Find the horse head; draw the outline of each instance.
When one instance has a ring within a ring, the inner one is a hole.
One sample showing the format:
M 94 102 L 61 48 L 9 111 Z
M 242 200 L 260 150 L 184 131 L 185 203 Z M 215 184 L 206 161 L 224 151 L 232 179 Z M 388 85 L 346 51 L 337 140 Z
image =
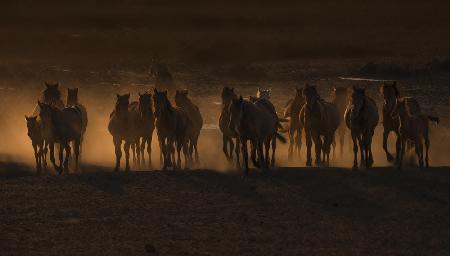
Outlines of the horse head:
M 176 90 L 175 98 L 175 102 L 177 106 L 181 106 L 185 104 L 185 103 L 189 101 L 188 94 L 188 90 L 186 89 L 182 90 Z
M 151 93 L 147 92 L 143 93 L 144 94 L 139 93 L 139 108 L 141 111 L 144 110 L 152 110 L 152 97 Z
M 365 94 L 365 88 L 358 88 L 354 86 L 353 89 L 351 97 L 351 107 L 350 120 L 354 120 L 359 117 L 360 113 L 364 106 L 365 102 L 366 95 Z
M 77 105 L 78 103 L 78 88 L 68 88 L 67 101 L 67 105 L 71 106 L 73 105 Z
M 316 86 L 312 86 L 308 84 L 305 84 L 307 85 L 303 88 L 302 93 L 305 99 L 306 103 L 306 107 L 310 110 L 314 107 L 314 105 L 320 98 L 319 94 L 318 94 Z
M 124 95 L 116 94 L 117 98 L 115 106 L 115 110 L 117 114 L 125 113 L 128 111 L 130 95 L 129 93 Z
M 391 84 L 387 84 L 385 81 L 382 85 L 380 89 L 384 99 L 384 106 L 388 111 L 392 111 L 396 104 L 397 100 L 399 97 L 399 92 L 396 85 L 396 81 L 395 81 Z
M 31 137 L 33 132 L 37 126 L 37 116 L 33 116 L 29 117 L 25 115 L 26 120 L 27 124 L 28 133 L 29 137 L 30 135 Z
M 61 93 L 59 90 L 59 83 L 51 83 L 45 82 L 45 84 L 46 88 L 43 91 L 43 101 L 49 104 L 54 104 L 61 99 Z
M 238 98 L 236 92 L 235 94 L 234 88 L 226 86 L 224 87 L 223 87 L 221 95 L 222 103 L 222 104 L 226 106 L 227 105 L 233 100 L 231 99 L 236 99 Z
M 270 100 L 271 89 L 259 88 L 257 90 L 257 95 L 256 93 L 257 98 L 261 99 Z
M 155 116 L 159 118 L 166 110 L 170 109 L 170 103 L 167 96 L 167 90 L 162 91 L 158 91 L 155 87 L 154 90 L 153 99 L 155 110 Z
M 236 131 L 238 126 L 240 123 L 244 115 L 244 100 L 241 95 L 238 99 L 232 99 L 230 104 L 229 107 L 230 118 L 229 123 L 229 129 L 233 131 Z

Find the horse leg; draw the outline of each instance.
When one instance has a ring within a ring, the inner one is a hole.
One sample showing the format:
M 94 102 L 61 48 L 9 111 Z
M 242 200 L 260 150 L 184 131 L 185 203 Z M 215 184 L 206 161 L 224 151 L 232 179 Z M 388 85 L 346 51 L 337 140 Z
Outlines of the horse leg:
M 424 136 L 425 144 L 425 165 L 428 169 L 429 165 L 429 152 L 430 142 L 428 134 L 426 134 L 425 138 Z
M 182 148 L 183 146 L 183 151 L 185 163 L 184 167 L 185 169 L 189 169 L 191 165 L 192 156 L 191 158 L 192 153 L 189 151 L 189 147 L 188 147 L 187 143 L 183 143 Z
M 228 141 L 229 143 L 228 135 L 227 137 L 224 133 L 223 135 L 223 151 L 228 161 L 229 161 L 231 157 L 230 156 L 228 153 Z
M 343 158 L 344 149 L 345 139 L 345 130 L 342 129 L 342 130 L 339 135 L 340 139 L 340 157 Z
M 289 131 L 289 141 L 288 156 L 288 160 L 291 161 L 292 161 L 293 157 L 293 152 L 294 148 L 295 140 L 294 136 L 293 131 Z
M 421 140 L 422 139 L 417 139 L 415 143 L 415 148 L 416 154 L 418 158 L 419 166 L 421 168 L 423 168 L 424 164 L 423 159 L 423 144 Z
M 136 151 L 136 142 L 134 139 L 130 144 L 132 153 L 133 167 L 136 168 L 137 166 L 137 162 L 136 153 L 135 149 Z
M 393 161 L 393 157 L 388 150 L 387 146 L 387 142 L 390 131 L 389 131 L 385 129 L 384 128 L 383 135 L 383 150 L 385 151 L 386 157 L 388 162 L 392 162 Z M 398 152 L 397 153 L 398 155 Z
M 121 146 L 122 148 L 122 140 L 119 138 L 113 137 L 113 141 L 115 149 L 116 160 L 115 171 L 119 171 L 120 167 L 120 163 L 122 154 Z
M 257 147 L 254 142 L 253 140 L 250 141 L 251 151 L 251 159 L 254 166 L 254 167 L 259 168 L 261 167 L 258 161 L 260 160 L 258 159 L 256 159 L 256 153 Z
M 154 136 L 150 135 L 147 139 L 147 146 L 148 162 L 148 167 L 150 170 L 153 169 L 152 158 L 152 137 Z
M 248 175 L 248 153 L 247 144 L 247 140 L 242 140 L 241 143 L 242 147 L 243 159 L 244 163 L 244 167 L 245 175 Z
M 237 150 L 235 148 L 235 147 L 239 147 L 239 145 L 236 139 L 236 145 L 234 142 L 232 137 L 228 137 L 228 142 L 230 147 L 229 152 L 229 157 L 228 159 L 231 163 L 233 159 L 233 151 Z
M 69 159 L 71 155 L 71 150 L 70 143 L 68 142 L 65 143 L 61 143 L 62 146 L 64 144 L 64 147 L 60 146 L 61 150 L 62 153 L 65 149 L 65 153 L 66 151 L 64 162 L 64 172 L 67 174 L 69 174 L 69 166 L 68 168 L 69 163 Z
M 265 149 L 265 153 L 264 157 L 265 161 L 265 165 L 268 167 L 270 164 L 270 154 L 269 156 L 271 142 L 272 140 L 273 139 L 269 138 L 265 141 L 264 145 Z
M 271 139 L 272 143 L 272 156 L 271 160 L 270 165 L 272 168 L 275 167 L 275 160 L 276 144 L 276 137 L 274 137 Z
M 296 134 L 295 140 L 296 144 L 295 143 L 297 153 L 299 158 L 301 158 L 301 154 L 302 138 L 302 129 L 300 128 L 298 128 Z
M 76 139 L 78 140 L 75 140 L 74 147 L 75 163 L 75 172 L 78 172 L 79 161 L 80 159 L 79 160 L 81 146 L 81 142 L 80 139 Z
M 258 160 L 261 167 L 263 171 L 267 171 L 266 160 L 265 162 L 263 151 L 263 147 L 264 141 L 259 140 L 257 141 L 256 142 L 257 148 Z
M 363 166 L 366 164 L 365 159 L 366 150 L 365 145 L 363 140 L 364 136 L 364 134 L 358 136 L 358 142 L 360 150 L 360 165 Z
M 195 161 L 197 166 L 201 165 L 200 164 L 198 149 L 198 139 L 199 137 L 198 134 L 194 140 L 194 144 L 193 142 L 194 146 L 195 154 Z
M 33 145 L 34 154 L 36 163 L 36 167 L 37 173 L 40 173 L 41 171 L 40 154 L 37 144 L 33 143 L 32 145 Z
M 124 144 L 124 148 L 125 154 L 126 165 L 125 169 L 126 171 L 130 171 L 130 166 L 129 162 L 130 158 L 130 148 L 131 144 L 127 139 Z
M 236 138 L 236 145 L 235 149 L 236 159 L 236 167 L 237 169 L 241 168 L 240 159 L 240 152 L 241 148 L 239 144 L 240 144 L 240 142 L 239 138 Z
M 352 135 L 353 147 L 354 157 L 353 170 L 357 170 L 358 168 L 358 162 L 357 158 L 358 152 L 358 141 L 357 136 L 356 134 L 352 132 L 351 137 Z
M 306 166 L 311 166 L 312 164 L 311 150 L 312 144 L 312 140 L 310 131 L 307 128 L 305 131 L 305 135 L 307 151 L 307 155 Z
M 315 163 L 317 166 L 321 164 L 322 146 L 322 141 L 319 134 L 315 133 L 311 135 L 315 145 L 315 155 L 316 153 Z
M 177 156 L 177 161 L 176 168 L 181 169 L 181 149 L 183 145 L 181 145 L 183 144 L 179 141 L 176 142 Z
M 401 169 L 402 167 L 403 158 L 405 153 L 406 139 L 402 137 L 401 140 L 401 147 L 399 161 L 398 165 L 398 169 Z
M 48 148 L 48 144 L 45 140 L 42 147 L 43 153 L 42 151 L 43 156 L 42 154 L 43 159 L 42 159 L 43 161 L 43 166 L 45 171 L 47 168 L 47 158 Z

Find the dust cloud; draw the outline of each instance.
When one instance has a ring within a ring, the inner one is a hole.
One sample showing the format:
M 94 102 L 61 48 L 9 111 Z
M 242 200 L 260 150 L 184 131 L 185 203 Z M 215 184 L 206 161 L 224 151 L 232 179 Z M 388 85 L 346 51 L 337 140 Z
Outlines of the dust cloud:
M 151 84 L 141 85 L 114 85 L 84 84 L 66 82 L 61 84 L 61 90 L 64 101 L 68 87 L 80 87 L 79 97 L 81 103 L 85 105 L 88 111 L 89 122 L 82 150 L 82 164 L 93 164 L 113 168 L 115 159 L 112 138 L 107 129 L 109 115 L 113 108 L 116 93 L 122 93 L 131 92 L 132 100 L 137 100 L 138 92 L 142 92 L 151 88 Z M 37 81 L 29 86 L 9 84 L 2 88 L 1 100 L 2 108 L 0 116 L 2 124 L 0 131 L 1 140 L 0 151 L 2 157 L 29 164 L 30 166 L 34 166 L 34 158 L 30 140 L 27 135 L 25 115 L 31 115 L 41 91 L 44 86 Z M 217 127 L 220 110 L 220 96 L 221 84 L 211 88 L 205 85 L 191 87 L 191 99 L 199 106 L 205 121 L 205 129 L 202 130 L 199 141 L 199 148 L 201 164 L 199 168 L 221 171 L 235 170 L 234 164 L 227 161 L 222 151 L 222 136 Z M 447 156 L 450 146 L 445 143 L 448 139 L 450 134 L 445 126 L 430 124 L 431 130 L 431 139 L 430 162 L 432 166 L 450 165 L 450 160 Z M 287 145 L 278 144 L 277 151 L 277 166 L 304 166 L 306 159 L 305 141 L 303 137 L 302 153 L 292 161 L 287 161 Z M 347 132 L 343 156 L 341 157 L 337 146 L 336 157 L 331 160 L 331 166 L 352 167 L 353 155 L 351 142 Z M 375 166 L 389 166 L 382 148 L 382 128 L 381 123 L 376 130 L 373 142 L 373 147 Z M 284 104 L 290 96 L 290 88 L 272 84 L 272 99 L 280 113 Z M 159 147 L 155 130 L 152 143 L 152 157 L 154 169 L 160 169 Z M 236 90 L 242 95 L 247 96 L 256 92 L 257 84 L 236 86 Z M 395 138 L 393 133 L 389 139 L 390 152 L 394 153 Z M 328 97 L 327 89 L 329 85 L 322 83 L 318 85 L 322 90 L 321 94 Z

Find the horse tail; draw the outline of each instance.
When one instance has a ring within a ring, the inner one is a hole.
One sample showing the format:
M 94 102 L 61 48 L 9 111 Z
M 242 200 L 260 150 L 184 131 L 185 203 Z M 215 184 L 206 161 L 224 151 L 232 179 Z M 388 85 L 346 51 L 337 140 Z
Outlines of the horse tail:
M 437 123 L 435 124 L 439 124 L 439 120 L 440 121 L 438 117 L 428 115 L 427 117 L 430 121 L 435 122 Z
M 277 138 L 281 143 L 285 144 L 287 141 L 285 137 L 279 133 L 277 133 L 279 132 L 275 133 L 276 140 Z

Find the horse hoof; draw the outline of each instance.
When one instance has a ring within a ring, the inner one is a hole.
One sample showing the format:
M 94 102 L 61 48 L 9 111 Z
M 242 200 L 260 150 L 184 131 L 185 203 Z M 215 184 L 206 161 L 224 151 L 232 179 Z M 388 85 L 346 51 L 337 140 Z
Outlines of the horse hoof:
M 394 160 L 393 156 L 391 154 L 387 154 L 386 157 L 387 157 L 387 161 L 389 162 L 393 162 Z

